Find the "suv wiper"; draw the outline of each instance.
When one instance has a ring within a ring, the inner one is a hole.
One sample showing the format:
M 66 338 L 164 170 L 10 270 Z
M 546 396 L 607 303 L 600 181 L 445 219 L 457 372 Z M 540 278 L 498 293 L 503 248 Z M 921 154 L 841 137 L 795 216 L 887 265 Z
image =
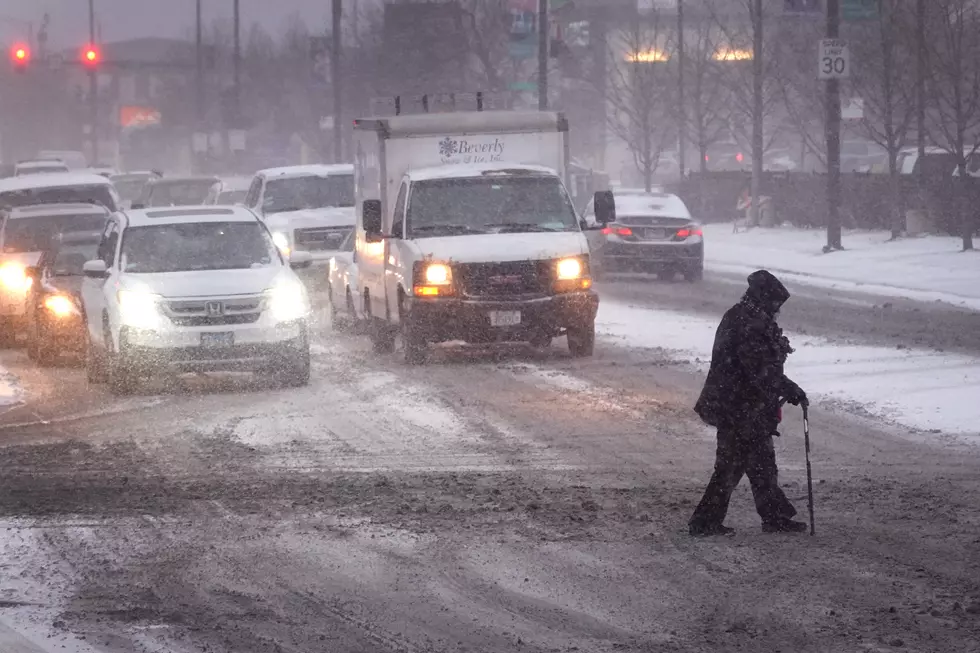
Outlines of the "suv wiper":
M 555 232 L 555 229 L 548 228 L 536 223 L 508 222 L 510 223 L 490 223 L 485 226 L 497 229 L 497 233 L 520 232 Z
M 483 234 L 488 233 L 484 230 L 467 225 L 459 224 L 439 224 L 431 224 L 415 226 L 411 228 L 413 232 L 425 232 L 443 230 L 462 233 Z

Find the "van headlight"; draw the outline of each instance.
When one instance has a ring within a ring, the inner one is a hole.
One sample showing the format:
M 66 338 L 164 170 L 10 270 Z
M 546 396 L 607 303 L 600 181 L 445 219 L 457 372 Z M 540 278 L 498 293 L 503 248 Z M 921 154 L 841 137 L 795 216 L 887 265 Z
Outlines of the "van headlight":
M 573 280 L 583 277 L 584 267 L 581 260 L 576 257 L 570 257 L 568 258 L 560 259 L 557 263 L 556 267 L 557 277 L 558 280 Z
M 267 291 L 268 308 L 274 320 L 281 322 L 297 320 L 304 318 L 309 314 L 310 308 L 305 288 L 298 282 L 281 284 Z
M 290 240 L 286 233 L 279 231 L 277 231 L 272 234 L 272 241 L 284 256 L 289 256 L 291 249 L 291 245 Z
M 429 263 L 424 270 L 424 281 L 426 285 L 441 286 L 452 284 L 452 272 L 450 266 L 442 263 Z
M 120 320 L 123 325 L 139 328 L 151 329 L 159 326 L 161 315 L 159 308 L 160 295 L 138 290 L 119 290 L 117 294 L 119 309 Z

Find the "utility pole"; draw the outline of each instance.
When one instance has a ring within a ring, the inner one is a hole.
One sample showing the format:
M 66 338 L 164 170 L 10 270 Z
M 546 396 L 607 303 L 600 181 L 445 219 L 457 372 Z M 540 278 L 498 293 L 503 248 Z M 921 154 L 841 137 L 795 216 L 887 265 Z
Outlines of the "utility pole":
M 762 0 L 754 0 L 752 7 L 753 39 L 753 57 L 752 61 L 753 71 L 752 148 L 752 162 L 750 224 L 759 225 L 760 210 L 761 182 L 763 170 L 764 138 L 764 105 L 763 101 L 764 63 L 763 59 L 764 37 L 763 5 Z
M 333 36 L 332 41 L 331 72 L 333 92 L 333 119 L 334 161 L 339 163 L 344 161 L 343 152 L 342 133 L 342 68 L 341 64 L 342 48 L 342 0 L 332 0 L 332 26 Z
M 680 181 L 684 182 L 685 174 L 686 129 L 687 125 L 685 101 L 685 66 L 684 23 L 683 0 L 677 0 L 678 85 L 678 160 Z
M 539 0 L 538 5 L 538 105 L 539 111 L 546 111 L 548 107 L 548 79 L 549 43 L 548 0 Z
M 89 72 L 90 118 L 91 126 L 90 136 L 91 150 L 91 156 L 90 165 L 98 164 L 99 150 L 98 146 L 99 140 L 98 120 L 99 116 L 98 105 L 98 75 L 96 67 L 93 65 Z M 88 0 L 89 22 L 89 37 L 90 47 L 96 46 L 96 25 L 94 0 Z
M 826 116 L 825 129 L 828 173 L 827 184 L 827 202 L 828 210 L 827 243 L 823 251 L 828 252 L 842 249 L 840 208 L 841 202 L 841 182 L 840 149 L 841 110 L 839 80 L 835 78 L 826 80 Z M 827 0 L 826 39 L 838 39 L 840 30 L 840 0 Z
M 241 63 L 241 33 L 240 0 L 233 0 L 233 21 L 234 37 L 233 46 L 234 50 L 233 55 L 233 78 L 235 107 L 236 119 L 240 111 L 241 101 L 240 91 L 241 79 L 240 75 Z M 238 128 L 237 123 L 234 127 Z
M 203 35 L 202 0 L 196 0 L 195 37 L 196 77 L 195 81 L 196 107 L 196 117 L 194 133 L 192 137 L 192 160 L 196 161 L 196 168 L 201 172 L 203 155 L 196 151 L 197 134 L 204 133 L 205 114 L 206 110 L 205 102 Z
M 926 139 L 925 120 L 926 109 L 925 86 L 927 61 L 926 56 L 925 0 L 917 0 L 917 55 L 916 78 L 917 126 L 917 141 L 920 183 L 924 180 Z

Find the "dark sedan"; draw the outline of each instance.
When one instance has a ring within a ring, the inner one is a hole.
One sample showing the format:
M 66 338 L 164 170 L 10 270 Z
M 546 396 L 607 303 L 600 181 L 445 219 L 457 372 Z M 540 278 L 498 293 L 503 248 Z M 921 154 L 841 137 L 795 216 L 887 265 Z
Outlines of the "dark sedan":
M 33 280 L 27 303 L 27 351 L 30 359 L 42 365 L 52 365 L 63 354 L 82 354 L 86 342 L 85 323 L 82 314 L 80 294 L 82 284 L 84 263 L 95 258 L 101 234 L 97 232 L 69 232 L 61 235 L 42 254 L 38 264 L 27 271 Z

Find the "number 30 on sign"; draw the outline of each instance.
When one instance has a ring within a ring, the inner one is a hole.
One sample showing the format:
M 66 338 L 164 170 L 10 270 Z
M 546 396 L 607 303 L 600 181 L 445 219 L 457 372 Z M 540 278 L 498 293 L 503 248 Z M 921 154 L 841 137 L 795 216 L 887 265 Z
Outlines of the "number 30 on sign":
M 821 39 L 819 47 L 818 72 L 818 79 L 824 80 L 849 78 L 851 66 L 849 48 L 846 41 L 838 39 Z

